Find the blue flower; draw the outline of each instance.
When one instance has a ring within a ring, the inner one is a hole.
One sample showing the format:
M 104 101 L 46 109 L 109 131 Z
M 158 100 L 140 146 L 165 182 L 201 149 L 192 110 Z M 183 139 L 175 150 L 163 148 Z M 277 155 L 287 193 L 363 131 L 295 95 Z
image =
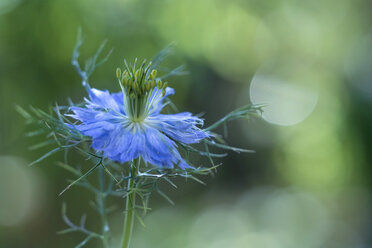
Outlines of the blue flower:
M 174 94 L 174 90 L 157 78 L 155 69 L 149 72 L 150 65 L 146 69 L 142 66 L 139 70 L 127 70 L 122 73 L 118 68 L 117 75 L 123 92 L 111 94 L 107 91 L 103 91 L 92 88 L 88 89 L 89 99 L 85 99 L 86 107 L 71 107 L 72 114 L 68 115 L 81 122 L 73 126 L 84 135 L 92 138 L 92 149 L 103 152 L 104 156 L 112 160 L 123 163 L 140 157 L 147 163 L 164 168 L 173 168 L 177 166 L 183 169 L 192 167 L 184 161 L 177 149 L 177 142 L 187 144 L 197 143 L 203 139 L 208 138 L 212 135 L 200 128 L 203 124 L 203 120 L 187 112 L 172 114 L 160 114 L 165 104 L 164 99 L 170 95 Z

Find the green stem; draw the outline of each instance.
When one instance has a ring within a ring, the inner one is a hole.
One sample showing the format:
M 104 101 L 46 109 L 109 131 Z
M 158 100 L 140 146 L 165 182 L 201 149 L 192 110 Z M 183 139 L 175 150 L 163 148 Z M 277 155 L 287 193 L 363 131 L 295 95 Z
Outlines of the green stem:
M 135 208 L 135 204 L 136 194 L 134 189 L 135 187 L 135 177 L 137 176 L 138 172 L 139 162 L 139 158 L 138 161 L 132 160 L 130 166 L 130 175 L 129 175 L 127 191 L 128 191 L 126 199 L 126 211 L 124 223 L 123 234 L 122 239 L 121 248 L 129 248 L 131 237 L 133 232 Z
M 99 202 L 101 219 L 102 223 L 102 236 L 103 236 L 102 240 L 104 248 L 109 248 L 108 236 L 109 232 L 109 227 L 108 222 L 106 216 L 105 197 L 106 199 L 105 186 L 105 178 L 104 169 L 103 167 L 99 167 L 99 177 L 100 193 L 98 201 Z

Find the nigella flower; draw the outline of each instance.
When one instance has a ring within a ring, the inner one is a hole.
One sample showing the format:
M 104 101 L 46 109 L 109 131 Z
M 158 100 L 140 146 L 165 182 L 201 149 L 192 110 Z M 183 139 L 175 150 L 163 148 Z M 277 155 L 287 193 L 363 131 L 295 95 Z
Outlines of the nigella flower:
M 164 168 L 172 168 L 176 166 L 183 169 L 191 167 L 182 158 L 177 148 L 177 142 L 187 144 L 197 143 L 203 139 L 208 138 L 211 134 L 201 129 L 203 120 L 187 112 L 175 114 L 160 114 L 165 105 L 164 99 L 170 95 L 174 94 L 174 90 L 157 78 L 157 70 L 150 70 L 151 62 L 146 67 L 144 62 L 140 68 L 136 70 L 135 65 L 131 68 L 127 65 L 126 69 L 122 74 L 121 69 L 117 69 L 117 75 L 122 91 L 118 93 L 112 93 L 91 88 L 88 89 L 89 99 L 85 99 L 86 103 L 85 107 L 71 107 L 73 114 L 68 115 L 81 122 L 73 126 L 84 135 L 92 138 L 92 149 L 103 152 L 104 156 L 112 160 L 123 163 L 140 157 L 147 163 Z

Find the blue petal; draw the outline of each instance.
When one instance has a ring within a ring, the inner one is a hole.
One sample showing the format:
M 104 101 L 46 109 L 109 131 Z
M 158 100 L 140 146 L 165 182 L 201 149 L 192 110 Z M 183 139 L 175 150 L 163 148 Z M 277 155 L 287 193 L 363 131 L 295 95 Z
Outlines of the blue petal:
M 206 132 L 198 127 L 203 125 L 203 120 L 187 112 L 182 113 L 166 115 L 161 114 L 154 116 L 149 117 L 148 121 L 159 128 L 160 130 L 170 137 L 176 140 L 187 144 L 196 143 L 203 139 L 210 137 L 211 135 L 210 133 Z
M 173 168 L 175 163 L 176 165 L 181 158 L 176 148 L 176 144 L 171 140 L 156 129 L 151 127 L 147 127 L 145 132 L 146 138 L 146 143 L 144 147 L 145 148 L 142 154 L 143 159 L 147 162 L 157 165 L 161 167 L 169 168 Z
M 165 92 L 166 92 L 164 96 L 163 95 L 163 90 L 158 88 L 159 87 L 155 87 L 150 97 L 149 102 L 152 102 L 151 107 L 149 113 L 150 115 L 154 115 L 159 114 L 162 109 L 168 104 L 164 103 L 163 104 L 164 99 L 168 97 L 169 95 L 173 95 L 175 92 L 173 88 L 167 87 L 166 86 Z
M 87 102 L 89 103 L 88 107 L 90 108 L 103 109 L 110 109 L 116 112 L 120 113 L 124 113 L 122 93 L 111 94 L 106 90 L 107 91 L 102 91 L 97 89 L 91 88 L 88 93 L 89 93 L 90 101 L 88 99 Z

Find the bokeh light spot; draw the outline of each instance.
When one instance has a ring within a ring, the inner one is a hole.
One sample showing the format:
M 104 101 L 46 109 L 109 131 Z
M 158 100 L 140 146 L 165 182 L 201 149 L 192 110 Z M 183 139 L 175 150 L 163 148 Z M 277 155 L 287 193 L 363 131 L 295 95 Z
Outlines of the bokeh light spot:
M 274 124 L 285 126 L 289 126 L 297 124 L 306 119 L 314 110 L 318 100 L 318 93 L 311 87 L 309 87 L 303 79 L 304 74 L 302 73 L 295 67 L 286 66 L 284 69 L 284 73 L 277 74 L 270 72 L 270 69 L 257 72 L 253 78 L 250 87 L 250 98 L 253 104 L 262 104 L 267 105 L 264 107 L 263 118 L 268 122 Z
M 0 0 L 0 15 L 11 11 L 17 7 L 21 2 L 21 0 Z
M 35 196 L 36 187 L 35 181 L 36 179 L 33 173 L 29 171 L 27 165 L 22 160 L 11 157 L 0 156 L 0 226 L 13 226 L 18 225 L 27 219 L 32 213 L 33 208 L 38 200 Z

